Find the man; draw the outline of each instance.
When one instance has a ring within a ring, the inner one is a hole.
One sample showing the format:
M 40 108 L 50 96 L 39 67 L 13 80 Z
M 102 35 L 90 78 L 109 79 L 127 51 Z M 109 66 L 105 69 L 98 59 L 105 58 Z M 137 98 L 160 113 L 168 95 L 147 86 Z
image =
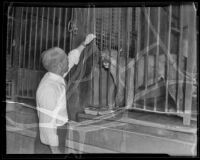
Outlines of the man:
M 43 52 L 42 55 L 42 62 L 44 67 L 48 72 L 45 74 L 40 83 L 37 90 L 36 95 L 37 108 L 39 121 L 39 135 L 37 135 L 35 145 L 35 153 L 65 153 L 65 145 L 67 130 L 68 114 L 66 108 L 66 94 L 65 83 L 64 78 L 70 70 L 74 65 L 78 64 L 80 56 L 83 50 L 86 46 L 88 44 L 95 38 L 94 34 L 88 34 L 84 42 L 78 47 L 70 52 L 68 56 L 66 54 L 63 50 L 57 47 L 54 47 Z M 42 146 L 39 140 L 39 136 L 41 141 L 43 144 Z

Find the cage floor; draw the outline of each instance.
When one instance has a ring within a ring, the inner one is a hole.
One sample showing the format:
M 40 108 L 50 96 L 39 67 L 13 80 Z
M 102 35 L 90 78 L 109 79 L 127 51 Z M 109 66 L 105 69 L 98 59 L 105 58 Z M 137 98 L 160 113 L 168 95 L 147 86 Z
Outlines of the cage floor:
M 155 113 L 146 112 L 142 111 L 133 110 L 129 110 L 126 115 L 124 113 L 116 114 L 115 118 L 108 119 L 104 120 L 106 124 L 109 121 L 120 121 L 120 119 L 123 115 L 124 118 L 124 116 L 130 119 L 137 120 L 135 121 L 140 121 L 142 126 L 145 122 L 150 123 L 157 125 L 155 124 L 166 126 L 170 126 L 175 128 L 177 127 L 182 128 L 182 130 L 195 129 L 197 128 L 197 122 L 192 120 L 190 126 L 187 126 L 183 125 L 183 119 L 184 118 L 173 115 L 167 115 Z M 79 121 L 82 121 L 92 119 L 96 117 L 97 116 L 86 114 L 79 114 Z M 101 123 L 103 123 L 102 120 Z

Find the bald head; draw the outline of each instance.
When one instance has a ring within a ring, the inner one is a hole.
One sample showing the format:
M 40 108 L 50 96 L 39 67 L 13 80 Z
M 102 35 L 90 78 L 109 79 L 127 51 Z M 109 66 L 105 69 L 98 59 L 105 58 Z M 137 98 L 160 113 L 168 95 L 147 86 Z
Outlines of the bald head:
M 52 72 L 56 72 L 59 68 L 60 64 L 62 63 L 66 56 L 65 51 L 58 47 L 54 47 L 52 48 L 51 48 L 43 52 L 41 56 L 42 59 L 42 63 L 45 69 L 48 71 Z

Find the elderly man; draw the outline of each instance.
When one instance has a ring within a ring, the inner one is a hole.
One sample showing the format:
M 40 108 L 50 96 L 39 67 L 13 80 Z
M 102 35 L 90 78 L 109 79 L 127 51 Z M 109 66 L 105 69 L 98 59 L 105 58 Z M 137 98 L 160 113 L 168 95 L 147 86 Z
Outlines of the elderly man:
M 88 34 L 84 42 L 78 47 L 70 52 L 68 56 L 66 54 L 63 50 L 57 47 L 54 47 L 43 52 L 42 55 L 42 62 L 44 67 L 48 72 L 45 74 L 40 83 L 37 90 L 36 95 L 37 108 L 39 121 L 39 133 L 36 138 L 35 145 L 35 153 L 65 153 L 65 144 L 67 132 L 68 115 L 66 108 L 66 96 L 65 83 L 64 78 L 70 70 L 74 65 L 78 64 L 80 56 L 83 50 L 96 36 L 92 34 Z M 41 141 L 43 144 L 40 143 L 40 139 Z

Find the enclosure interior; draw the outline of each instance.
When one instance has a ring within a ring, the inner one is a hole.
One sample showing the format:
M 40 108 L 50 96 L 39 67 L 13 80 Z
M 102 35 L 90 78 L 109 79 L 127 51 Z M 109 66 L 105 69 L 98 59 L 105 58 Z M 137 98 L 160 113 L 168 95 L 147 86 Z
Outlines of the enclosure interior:
M 67 8 L 37 7 L 20 7 L 8 6 L 8 13 L 7 26 L 8 30 L 7 35 L 6 66 L 7 71 L 6 80 L 6 93 L 7 99 L 26 101 L 35 101 L 35 95 L 37 87 L 45 71 L 42 65 L 40 56 L 43 51 L 54 46 L 58 46 L 66 51 L 66 55 L 72 49 L 76 48 L 88 33 L 93 33 L 97 36 L 92 45 L 91 50 L 85 50 L 91 52 L 90 59 L 83 58 L 86 63 L 79 62 L 79 64 L 73 68 L 68 77 L 68 82 L 74 83 L 69 80 L 81 65 L 87 68 L 80 70 L 82 76 L 76 88 L 76 92 L 69 90 L 71 97 L 68 97 L 69 105 L 73 106 L 82 112 L 86 106 L 95 106 L 106 107 L 110 109 L 121 107 L 148 112 L 153 112 L 159 114 L 173 114 L 183 117 L 184 123 L 189 124 L 191 119 L 196 119 L 197 103 L 196 89 L 197 83 L 196 76 L 197 72 L 196 61 L 196 40 L 198 35 L 196 23 L 196 16 L 191 12 L 189 7 L 183 5 L 177 6 L 172 6 L 162 7 L 140 7 L 118 8 L 99 8 L 95 7 L 85 8 Z M 86 80 L 82 77 L 88 73 Z

